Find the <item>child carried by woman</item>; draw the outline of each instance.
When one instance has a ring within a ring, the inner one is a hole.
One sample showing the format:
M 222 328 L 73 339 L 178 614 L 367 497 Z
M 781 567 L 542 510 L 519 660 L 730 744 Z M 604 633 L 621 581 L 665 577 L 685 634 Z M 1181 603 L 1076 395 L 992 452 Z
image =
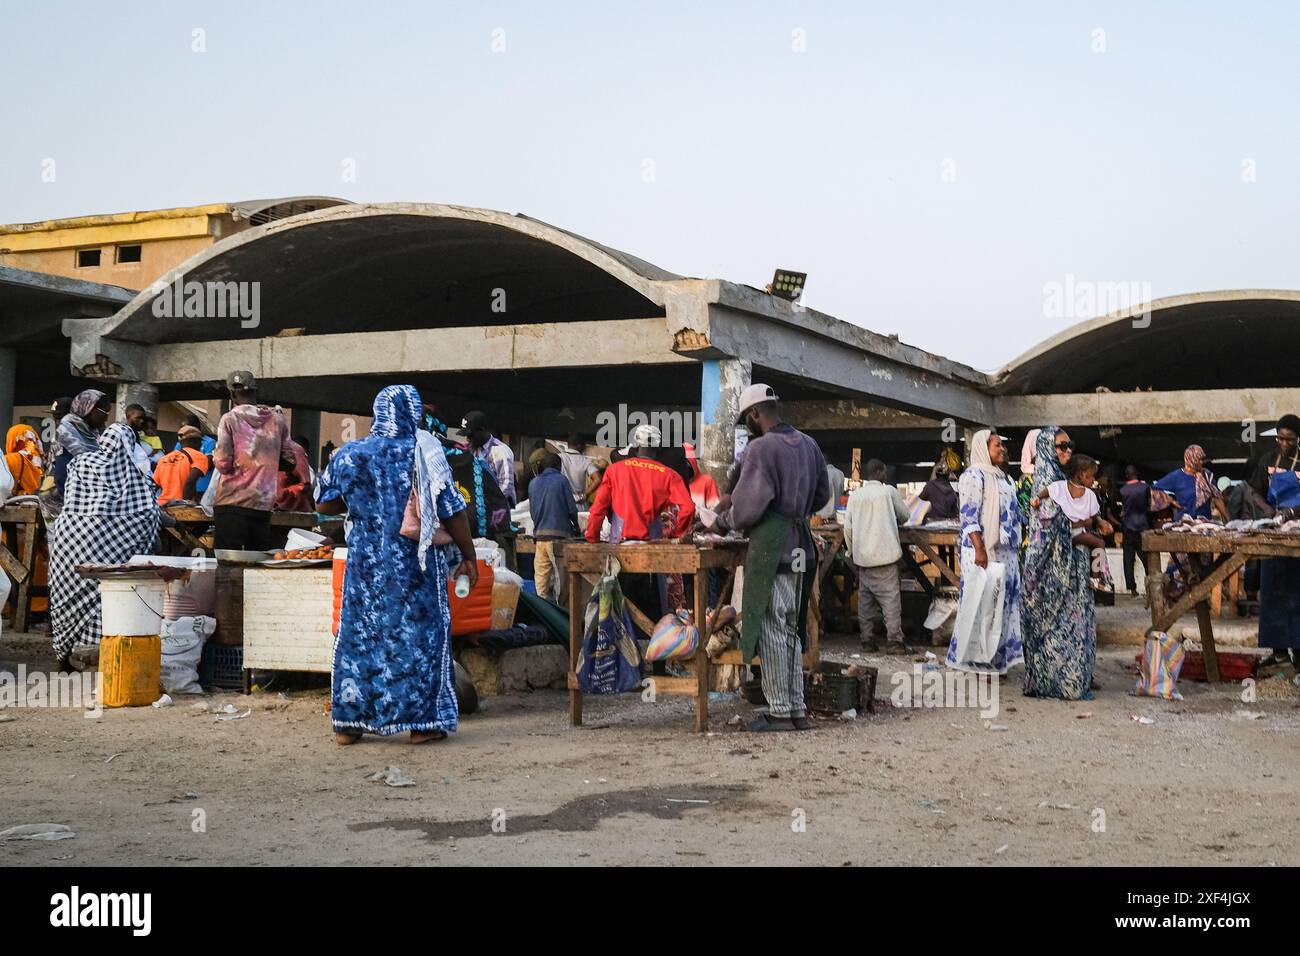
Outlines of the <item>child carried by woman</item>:
M 1065 467 L 1067 479 L 1054 482 L 1045 487 L 1047 494 L 1071 522 L 1071 536 L 1074 544 L 1089 550 L 1106 547 L 1102 536 L 1111 534 L 1114 530 L 1109 523 L 1100 517 L 1100 506 L 1093 488 L 1098 469 L 1098 461 L 1086 455 L 1074 454 Z M 1037 508 L 1041 500 L 1036 497 L 1031 500 L 1031 506 Z

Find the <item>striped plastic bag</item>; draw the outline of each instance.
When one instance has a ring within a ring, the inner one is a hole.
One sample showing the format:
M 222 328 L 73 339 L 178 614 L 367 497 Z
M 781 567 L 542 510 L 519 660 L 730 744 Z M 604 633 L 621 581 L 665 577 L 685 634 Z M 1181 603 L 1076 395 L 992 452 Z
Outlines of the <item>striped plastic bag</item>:
M 1182 696 L 1175 687 L 1185 658 L 1185 650 L 1181 641 L 1162 631 L 1150 630 L 1147 634 L 1140 663 L 1137 683 L 1134 691 L 1134 695 L 1156 697 L 1168 700 L 1182 701 Z
M 679 610 L 666 615 L 657 623 L 645 654 L 645 660 L 652 661 L 694 657 L 697 652 L 699 641 L 699 632 L 693 621 L 693 616 L 687 610 Z

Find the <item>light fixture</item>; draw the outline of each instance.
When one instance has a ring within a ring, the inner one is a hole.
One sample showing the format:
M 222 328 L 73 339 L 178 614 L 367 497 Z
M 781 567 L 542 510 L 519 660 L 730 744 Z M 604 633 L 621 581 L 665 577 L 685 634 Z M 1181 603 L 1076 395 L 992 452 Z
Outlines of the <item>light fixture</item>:
M 806 282 L 807 274 L 778 268 L 774 273 L 774 278 L 768 290 L 771 294 L 790 301 L 795 301 L 800 298 Z

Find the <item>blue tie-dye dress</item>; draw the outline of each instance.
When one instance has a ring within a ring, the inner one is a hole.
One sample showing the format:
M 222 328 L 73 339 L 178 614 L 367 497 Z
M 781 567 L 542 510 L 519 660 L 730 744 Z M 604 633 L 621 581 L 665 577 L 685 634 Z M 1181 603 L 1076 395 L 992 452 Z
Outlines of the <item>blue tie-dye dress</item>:
M 332 715 L 335 732 L 365 731 L 385 736 L 405 732 L 455 731 L 458 723 L 451 647 L 446 558 L 441 548 L 429 549 L 425 571 L 418 565 L 417 542 L 398 534 L 412 483 L 416 427 L 421 409 L 419 395 L 412 386 L 390 386 L 377 397 L 371 435 L 340 447 L 319 477 L 318 501 L 325 502 L 342 497 L 346 502 L 351 523 L 339 629 L 335 642 L 332 682 Z M 449 482 L 435 494 L 438 517 L 443 521 L 466 507 L 454 484 Z

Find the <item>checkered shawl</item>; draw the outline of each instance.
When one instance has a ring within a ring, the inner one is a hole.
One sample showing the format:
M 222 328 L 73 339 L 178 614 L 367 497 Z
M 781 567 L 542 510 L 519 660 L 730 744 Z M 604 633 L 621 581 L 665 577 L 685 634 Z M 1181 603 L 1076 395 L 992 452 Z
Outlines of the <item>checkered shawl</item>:
M 98 644 L 101 638 L 101 607 L 97 581 L 79 576 L 74 566 L 85 563 L 122 563 L 136 554 L 151 552 L 157 538 L 160 520 L 153 483 L 132 461 L 132 448 L 137 438 L 129 426 L 115 422 L 100 437 L 98 450 L 77 456 L 69 463 L 63 508 L 51 546 L 50 603 L 56 657 L 65 657 L 77 645 Z

